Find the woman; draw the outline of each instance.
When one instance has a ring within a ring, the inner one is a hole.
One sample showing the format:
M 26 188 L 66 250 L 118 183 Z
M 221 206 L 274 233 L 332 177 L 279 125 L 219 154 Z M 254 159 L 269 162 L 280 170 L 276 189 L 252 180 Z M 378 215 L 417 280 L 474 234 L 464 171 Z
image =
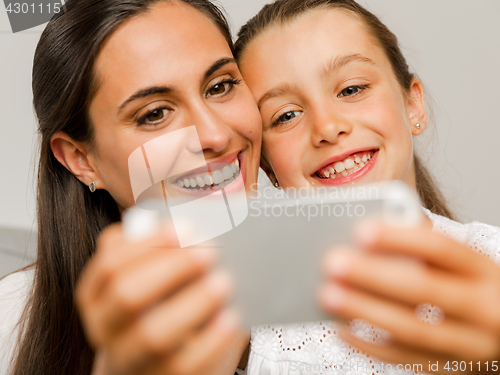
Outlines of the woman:
M 11 295 L 7 285 L 25 282 L 23 298 L 34 283 L 21 320 L 19 345 L 13 358 L 12 374 L 149 374 L 164 373 L 187 374 L 200 373 L 233 374 L 249 339 L 238 332 L 235 320 L 222 307 L 229 294 L 230 284 L 224 276 L 210 271 L 214 256 L 209 250 L 181 251 L 171 228 L 143 241 L 130 243 L 124 239 L 120 225 L 114 224 L 102 233 L 105 227 L 119 221 L 123 210 L 134 204 L 128 168 L 128 157 L 133 151 L 154 138 L 195 125 L 204 156 L 208 163 L 239 163 L 247 188 L 256 183 L 261 141 L 260 117 L 250 93 L 243 82 L 232 54 L 232 42 L 226 21 L 220 11 L 207 0 L 166 1 L 150 0 L 83 0 L 67 4 L 67 10 L 50 21 L 42 35 L 35 54 L 33 76 L 34 107 L 38 118 L 41 143 L 38 183 L 38 258 L 32 269 L 11 275 L 3 280 L 3 295 Z M 153 248 L 151 244 L 169 246 L 169 250 Z

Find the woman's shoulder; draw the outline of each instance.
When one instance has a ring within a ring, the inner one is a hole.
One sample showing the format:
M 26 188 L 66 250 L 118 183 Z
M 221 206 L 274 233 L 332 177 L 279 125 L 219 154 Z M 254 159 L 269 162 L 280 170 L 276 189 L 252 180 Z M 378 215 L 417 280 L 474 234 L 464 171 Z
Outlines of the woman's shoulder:
M 18 328 L 18 324 L 25 306 L 33 283 L 34 273 L 33 267 L 15 272 L 6 276 L 0 280 L 0 375 L 8 367 L 17 338 Z
M 475 221 L 468 223 L 461 223 L 439 215 L 435 214 L 424 208 L 424 212 L 429 219 L 433 222 L 433 230 L 444 234 L 454 239 L 459 242 L 466 244 L 470 248 L 500 265 L 500 228 L 495 226 Z
M 34 272 L 34 267 L 29 267 L 22 270 L 17 271 L 10 274 L 1 279 L 0 280 L 0 300 L 15 299 L 26 295 L 33 282 Z M 5 304 L 0 304 L 0 310 L 4 305 Z

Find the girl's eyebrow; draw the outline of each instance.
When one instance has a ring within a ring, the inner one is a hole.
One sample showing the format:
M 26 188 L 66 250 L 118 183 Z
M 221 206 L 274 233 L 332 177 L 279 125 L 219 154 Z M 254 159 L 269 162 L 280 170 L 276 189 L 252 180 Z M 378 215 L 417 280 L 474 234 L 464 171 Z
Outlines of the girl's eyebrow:
M 259 111 L 265 102 L 270 99 L 283 95 L 290 92 L 297 91 L 298 89 L 296 85 L 292 85 L 287 83 L 281 83 L 267 91 L 258 101 L 258 105 Z
M 351 54 L 349 55 L 344 55 L 333 58 L 324 65 L 320 70 L 320 74 L 323 78 L 329 75 L 333 72 L 347 65 L 355 62 L 359 62 L 377 67 L 377 64 L 371 59 L 363 55 L 359 54 Z M 297 86 L 284 82 L 286 83 L 281 83 L 267 91 L 258 101 L 258 105 L 259 111 L 267 100 L 298 90 Z
M 359 54 L 352 54 L 348 55 L 344 55 L 333 58 L 329 61 L 321 68 L 320 73 L 321 77 L 325 77 L 329 75 L 333 72 L 347 65 L 355 62 L 359 62 L 372 65 L 372 66 L 377 67 L 377 64 L 371 59 L 363 55 Z

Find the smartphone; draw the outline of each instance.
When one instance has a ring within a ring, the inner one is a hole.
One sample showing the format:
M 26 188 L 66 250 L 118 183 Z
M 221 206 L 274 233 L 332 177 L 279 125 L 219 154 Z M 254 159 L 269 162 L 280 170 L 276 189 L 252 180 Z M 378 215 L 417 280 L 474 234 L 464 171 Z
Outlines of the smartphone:
M 417 224 L 422 218 L 421 204 L 415 192 L 401 182 L 388 182 L 368 185 L 355 185 L 324 189 L 298 189 L 283 191 L 272 189 L 261 192 L 251 199 L 224 206 L 201 202 L 197 210 L 190 207 L 189 212 L 197 217 L 190 222 L 189 215 L 184 215 L 181 223 L 176 223 L 169 210 L 154 210 L 155 204 L 151 204 L 148 210 L 136 208 L 129 210 L 124 217 L 125 232 L 137 234 L 146 232 L 160 221 L 173 221 L 176 228 L 181 228 L 179 237 L 195 238 L 200 225 L 200 216 L 206 221 L 211 215 L 216 220 L 226 220 L 232 224 L 231 229 L 210 239 L 186 246 L 210 246 L 218 249 L 220 266 L 228 270 L 234 279 L 235 291 L 231 302 L 240 312 L 244 326 L 333 319 L 319 308 L 317 301 L 317 290 L 322 278 L 321 263 L 324 252 L 335 245 L 351 242 L 353 228 L 358 223 L 369 218 L 389 221 L 394 224 L 407 226 Z M 235 224 L 234 217 L 239 218 Z

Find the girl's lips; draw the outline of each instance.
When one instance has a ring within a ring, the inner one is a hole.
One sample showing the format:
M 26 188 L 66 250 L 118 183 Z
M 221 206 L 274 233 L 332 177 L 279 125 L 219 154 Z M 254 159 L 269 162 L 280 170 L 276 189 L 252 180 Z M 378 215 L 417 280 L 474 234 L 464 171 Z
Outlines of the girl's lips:
M 314 180 L 323 185 L 331 186 L 344 185 L 342 184 L 352 183 L 364 176 L 373 168 L 378 158 L 379 150 L 375 150 L 373 156 L 370 161 L 366 163 L 366 165 L 361 169 L 348 176 L 342 177 L 338 177 L 334 179 L 326 178 L 321 178 L 316 175 L 312 176 Z

